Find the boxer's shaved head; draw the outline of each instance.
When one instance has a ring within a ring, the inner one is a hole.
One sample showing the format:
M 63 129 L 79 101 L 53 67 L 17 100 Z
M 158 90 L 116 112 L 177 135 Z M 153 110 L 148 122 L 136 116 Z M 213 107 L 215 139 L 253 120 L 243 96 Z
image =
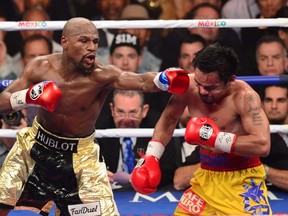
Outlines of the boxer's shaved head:
M 69 36 L 77 34 L 80 34 L 82 31 L 87 33 L 88 32 L 93 33 L 97 32 L 97 29 L 95 25 L 88 19 L 80 17 L 76 17 L 67 21 L 65 25 L 64 26 L 62 33 L 62 36 L 68 37 Z

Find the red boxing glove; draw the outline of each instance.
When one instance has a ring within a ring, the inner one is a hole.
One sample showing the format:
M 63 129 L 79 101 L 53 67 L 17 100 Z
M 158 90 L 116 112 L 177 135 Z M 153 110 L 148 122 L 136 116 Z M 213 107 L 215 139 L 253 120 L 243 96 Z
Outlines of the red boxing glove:
M 164 70 L 164 71 L 157 74 L 154 79 L 154 82 L 157 87 L 164 91 L 167 91 L 171 93 L 175 93 L 177 94 L 186 92 L 189 86 L 189 77 L 187 73 L 183 69 L 179 68 L 171 68 Z
M 156 191 L 161 179 L 161 172 L 159 164 L 159 159 L 162 155 L 165 149 L 165 148 L 160 142 L 154 141 L 150 141 L 147 148 L 146 155 L 143 156 L 139 161 L 135 167 L 131 175 L 131 183 L 134 189 L 138 192 L 142 194 L 150 194 Z
M 60 89 L 56 83 L 52 81 L 44 81 L 42 82 L 37 84 L 33 86 L 28 89 L 22 90 L 11 94 L 10 99 L 10 103 L 13 110 L 20 110 L 27 107 L 31 105 L 34 106 L 40 106 L 46 109 L 52 113 L 55 109 L 62 95 L 62 93 Z
M 131 177 L 131 183 L 134 189 L 138 192 L 142 194 L 150 194 L 156 191 L 161 179 L 161 173 L 159 164 L 159 160 L 155 157 L 151 155 L 144 155 L 139 161 L 133 171 Z
M 210 147 L 229 153 L 231 153 L 233 150 L 237 136 L 237 135 L 230 133 L 225 132 L 221 132 L 218 127 L 214 121 L 208 118 L 201 118 L 195 117 L 190 120 L 187 124 L 185 134 L 185 139 L 187 143 L 192 144 L 201 145 Z

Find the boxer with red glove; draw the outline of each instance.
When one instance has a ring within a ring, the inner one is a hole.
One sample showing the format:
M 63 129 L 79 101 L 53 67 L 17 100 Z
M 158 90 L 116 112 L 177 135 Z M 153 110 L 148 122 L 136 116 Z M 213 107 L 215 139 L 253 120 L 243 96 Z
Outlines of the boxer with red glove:
M 190 119 L 186 126 L 185 137 L 186 142 L 190 144 L 194 144 L 198 145 L 199 144 L 201 145 L 210 147 L 229 153 L 233 152 L 233 150 L 237 136 L 236 134 L 229 133 L 225 132 L 221 132 L 218 127 L 214 121 L 208 118 L 202 117 L 203 118 L 195 117 L 191 119 Z
M 164 91 L 167 91 L 171 93 L 175 93 L 178 94 L 186 92 L 189 86 L 189 77 L 187 73 L 183 69 L 179 68 L 169 68 L 165 70 L 161 72 L 160 72 L 155 76 L 154 81 L 155 85 L 160 89 Z
M 12 109 L 16 111 L 20 110 L 29 106 L 40 106 L 51 112 L 53 112 L 55 109 L 62 95 L 62 93 L 60 89 L 56 83 L 52 81 L 43 81 L 27 89 L 26 89 L 12 93 L 10 97 L 10 102 Z
M 156 191 L 161 179 L 161 172 L 159 163 L 159 159 L 160 159 L 165 149 L 165 146 L 161 143 L 157 141 L 151 140 L 148 144 L 147 151 L 146 149 L 146 154 L 141 158 L 135 167 L 131 175 L 131 183 L 134 189 L 138 192 L 142 194 L 150 194 Z

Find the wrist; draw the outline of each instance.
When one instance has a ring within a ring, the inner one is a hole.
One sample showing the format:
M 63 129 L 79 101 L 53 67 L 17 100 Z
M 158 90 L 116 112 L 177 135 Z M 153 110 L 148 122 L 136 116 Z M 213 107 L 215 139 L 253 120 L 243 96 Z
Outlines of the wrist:
M 18 91 L 11 94 L 10 99 L 10 104 L 13 110 L 17 111 L 27 107 L 26 98 L 27 93 L 28 89 L 26 89 L 24 90 Z
M 169 87 L 169 83 L 165 74 L 165 71 L 161 71 L 163 72 L 159 72 L 155 77 L 153 80 L 154 84 L 160 89 L 164 91 L 167 91 Z
M 224 132 L 219 132 L 216 138 L 215 144 L 215 148 L 224 152 L 231 153 L 233 152 L 235 143 L 237 136 L 236 134 Z
M 152 155 L 156 157 L 158 159 L 160 159 L 163 154 L 164 150 L 165 150 L 165 146 L 160 142 L 158 141 L 153 140 L 149 141 L 146 152 L 146 155 Z

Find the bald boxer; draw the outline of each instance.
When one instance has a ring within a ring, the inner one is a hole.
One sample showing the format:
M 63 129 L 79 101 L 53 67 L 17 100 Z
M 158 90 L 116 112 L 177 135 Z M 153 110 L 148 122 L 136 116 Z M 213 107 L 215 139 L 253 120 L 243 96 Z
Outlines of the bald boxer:
M 11 209 L 30 209 L 39 214 L 47 215 L 54 201 L 57 215 L 84 215 L 89 212 L 89 215 L 119 215 L 113 196 L 106 171 L 106 167 L 99 154 L 99 146 L 95 144 L 95 123 L 108 93 L 112 88 L 138 90 L 156 92 L 162 90 L 166 90 L 172 93 L 178 93 L 185 92 L 189 84 L 189 79 L 185 71 L 177 68 L 172 68 L 159 73 L 149 72 L 139 75 L 133 72 L 127 72 L 111 65 L 105 66 L 95 58 L 99 40 L 98 30 L 92 22 L 84 18 L 75 17 L 68 21 L 64 26 L 61 39 L 61 44 L 64 52 L 35 58 L 26 66 L 24 71 L 17 80 L 10 84 L 0 96 L 0 113 L 5 113 L 31 106 L 38 106 L 38 113 L 31 127 L 21 130 L 17 136 L 17 140 L 6 159 L 0 173 L 0 216 L 7 215 Z

